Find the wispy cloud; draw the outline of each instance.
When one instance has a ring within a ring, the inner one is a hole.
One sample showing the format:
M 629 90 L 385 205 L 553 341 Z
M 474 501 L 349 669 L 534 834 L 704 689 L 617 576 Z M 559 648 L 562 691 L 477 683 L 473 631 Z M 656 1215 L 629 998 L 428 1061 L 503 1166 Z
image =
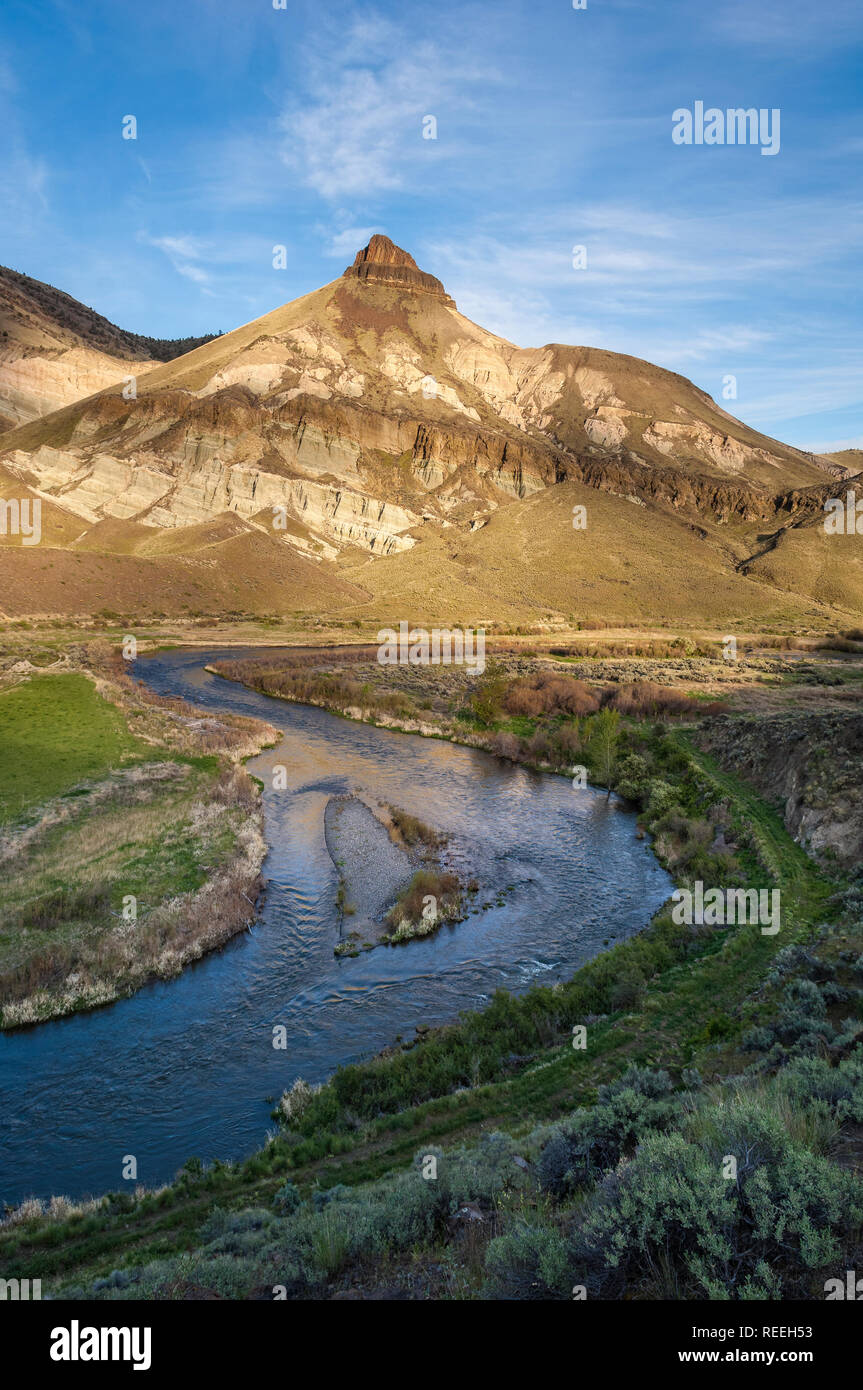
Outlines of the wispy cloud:
M 863 417 L 861 386 L 863 379 L 863 348 L 849 353 L 842 347 L 832 353 L 827 349 L 828 360 L 803 366 L 789 361 L 778 353 L 776 359 L 752 365 L 750 372 L 752 388 L 748 396 L 748 419 L 764 426 L 778 419 L 787 421 L 802 420 L 844 409 Z
M 264 269 L 269 273 L 272 267 L 273 247 L 261 237 L 240 236 L 233 238 L 208 239 L 189 234 L 173 234 L 153 235 L 146 231 L 139 231 L 137 240 L 163 253 L 176 273 L 199 287 L 204 294 L 223 294 L 229 291 L 234 280 Z
M 186 278 L 201 286 L 207 286 L 210 281 L 210 274 L 200 264 L 201 259 L 207 256 L 207 249 L 205 244 L 192 237 L 186 236 L 172 236 L 152 237 L 142 233 L 142 239 L 165 254 L 175 271 Z
M 728 371 L 739 377 L 739 414 L 794 441 L 857 438 L 861 425 L 856 287 L 863 250 L 863 210 L 856 180 L 863 140 L 854 44 L 863 37 L 861 0 L 728 0 L 716 7 L 685 0 L 608 0 L 585 11 L 506 0 L 436 0 L 435 5 L 406 7 L 397 0 L 340 0 L 336 6 L 293 0 L 284 12 L 243 0 L 152 0 L 143 8 L 95 0 L 85 21 L 73 0 L 51 0 L 58 24 L 42 24 L 38 4 L 12 6 L 0 63 L 0 259 L 70 290 L 126 325 L 170 336 L 210 328 L 214 305 L 227 328 L 330 280 L 377 229 L 392 236 L 445 283 L 467 316 L 517 343 L 574 342 L 631 354 L 683 372 L 716 396 Z M 700 97 L 720 105 L 782 106 L 782 150 L 772 161 L 748 149 L 677 148 L 671 142 L 671 112 Z M 149 106 L 137 148 L 121 147 L 109 108 L 125 112 L 131 89 Z M 422 139 L 425 116 L 436 116 L 438 140 Z M 283 271 L 272 265 L 275 244 L 289 248 Z M 587 269 L 572 266 L 576 245 L 587 247 Z
M 325 256 L 341 259 L 348 257 L 352 259 L 358 249 L 366 245 L 373 234 L 384 230 L 380 224 L 360 227 L 349 227 L 337 233 L 328 236 L 325 241 L 324 252 Z
M 372 17 L 357 20 L 346 35 L 335 36 L 331 45 L 316 56 L 303 100 L 291 100 L 278 122 L 283 138 L 281 157 L 286 165 L 306 184 L 328 200 L 360 195 L 366 196 L 420 186 L 428 177 L 429 162 L 453 157 L 458 147 L 451 134 L 459 113 L 473 105 L 477 88 L 498 79 L 493 70 L 438 42 L 412 42 L 407 29 Z M 450 122 L 450 137 L 446 142 L 424 137 L 424 119 L 429 116 L 440 122 Z
M 4 133 L 0 145 L 0 203 L 4 211 L 4 222 L 25 229 L 32 224 L 38 215 L 48 210 L 48 188 L 51 172 L 45 158 L 33 152 L 32 141 L 28 139 L 18 106 L 22 98 L 20 83 L 8 56 L 0 54 L 0 125 Z

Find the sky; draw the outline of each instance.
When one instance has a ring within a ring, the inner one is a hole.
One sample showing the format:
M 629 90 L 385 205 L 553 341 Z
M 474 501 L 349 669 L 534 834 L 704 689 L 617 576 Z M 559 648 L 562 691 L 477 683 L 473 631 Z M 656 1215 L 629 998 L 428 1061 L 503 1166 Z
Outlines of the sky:
M 441 280 L 466 316 L 524 347 L 564 341 L 632 354 L 688 376 L 746 423 L 804 449 L 863 447 L 863 343 L 860 332 L 863 237 L 863 4 L 855 0 L 580 0 L 416 0 L 355 4 L 332 0 L 5 0 L 0 11 L 0 262 L 68 292 L 126 329 L 167 338 L 229 330 L 337 277 L 375 230 L 385 232 Z M 771 123 L 758 143 L 677 143 L 672 136 L 699 101 L 709 109 L 756 108 Z M 762 154 L 770 129 L 779 134 L 778 151 Z

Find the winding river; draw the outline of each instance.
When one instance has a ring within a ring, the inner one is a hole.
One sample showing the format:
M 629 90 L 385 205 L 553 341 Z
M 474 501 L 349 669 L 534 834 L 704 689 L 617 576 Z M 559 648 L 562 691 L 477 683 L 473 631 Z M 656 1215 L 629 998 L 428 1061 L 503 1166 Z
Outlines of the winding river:
M 484 1004 L 499 986 L 515 992 L 565 978 L 604 946 L 640 930 L 671 890 L 671 880 L 635 832 L 635 816 L 599 792 L 573 790 L 568 779 L 530 772 L 481 752 L 347 721 L 319 710 L 278 701 L 207 674 L 205 664 L 226 653 L 179 650 L 140 659 L 135 673 L 159 693 L 183 696 L 200 707 L 262 717 L 285 731 L 282 743 L 251 761 L 248 768 L 265 782 L 268 887 L 259 923 L 170 982 L 155 984 L 112 1006 L 0 1038 L 0 1202 L 59 1193 L 75 1196 L 122 1188 L 123 1155 L 136 1155 L 139 1181 L 150 1187 L 170 1179 L 188 1157 L 236 1159 L 258 1147 L 271 1126 L 272 1100 L 297 1077 L 320 1083 L 340 1064 L 368 1057 L 387 1044 Z M 428 939 L 343 959 L 332 956 L 338 934 L 337 875 L 324 840 L 324 808 L 330 795 L 359 788 L 448 832 L 492 905 Z M 272 790 L 272 767 L 279 762 L 288 768 L 288 789 Z M 288 1051 L 273 1050 L 275 1024 L 287 1028 Z

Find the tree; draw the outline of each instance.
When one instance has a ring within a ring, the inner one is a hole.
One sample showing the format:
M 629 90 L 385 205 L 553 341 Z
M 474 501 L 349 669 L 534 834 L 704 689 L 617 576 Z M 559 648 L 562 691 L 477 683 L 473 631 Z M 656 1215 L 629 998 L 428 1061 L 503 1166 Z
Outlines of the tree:
M 483 674 L 474 690 L 471 700 L 471 706 L 474 714 L 480 723 L 488 728 L 499 717 L 507 685 L 507 678 L 503 667 L 492 657 L 487 663 Z
M 590 752 L 598 777 L 607 787 L 610 796 L 611 784 L 617 759 L 617 750 L 619 738 L 619 713 L 606 706 L 593 717 L 590 738 Z

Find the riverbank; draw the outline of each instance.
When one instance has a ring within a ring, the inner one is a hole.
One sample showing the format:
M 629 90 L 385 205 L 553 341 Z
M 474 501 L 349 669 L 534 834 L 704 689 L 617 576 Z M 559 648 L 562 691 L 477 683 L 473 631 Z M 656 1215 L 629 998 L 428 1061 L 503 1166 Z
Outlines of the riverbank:
M 810 639 L 770 639 L 789 648 L 782 657 L 763 652 L 726 661 L 704 654 L 653 659 L 579 655 L 584 643 L 556 647 L 547 652 L 511 652 L 490 659 L 491 673 L 478 680 L 460 667 L 379 665 L 371 648 L 273 653 L 215 663 L 213 672 L 285 701 L 315 705 L 346 719 L 484 750 L 538 771 L 564 773 L 580 765 L 600 785 L 608 785 L 608 766 L 600 767 L 589 746 L 600 706 L 628 720 L 664 719 L 670 727 L 698 729 L 700 745 L 727 768 L 751 777 L 767 797 L 781 800 L 786 827 L 815 853 L 852 868 L 862 849 L 860 799 L 853 794 L 860 775 L 860 709 L 863 704 L 863 656 L 856 632 L 834 639 L 846 651 L 819 650 Z M 794 646 L 802 649 L 806 659 L 789 661 Z M 615 646 L 594 644 L 598 654 Z M 618 789 L 628 797 L 626 777 Z
M 168 979 L 245 928 L 254 917 L 266 847 L 259 789 L 243 768 L 241 761 L 275 738 L 275 730 L 243 720 L 205 718 L 177 702 L 161 702 L 131 682 L 117 653 L 98 645 L 69 651 L 54 670 L 17 667 L 0 684 L 0 737 L 16 755 L 7 760 L 0 790 L 0 863 L 4 877 L 4 899 L 0 917 L 0 1026 L 8 1030 L 98 1007 L 132 993 L 154 979 Z
M 838 1071 L 855 1047 L 841 1020 L 860 1000 L 853 966 L 862 945 L 835 896 L 836 888 L 789 838 L 777 817 L 743 784 L 676 737 L 677 759 L 667 759 L 667 776 L 680 810 L 722 805 L 730 838 L 750 838 L 743 881 L 761 883 L 768 863 L 786 905 L 779 940 L 747 927 L 692 932 L 660 911 L 647 931 L 595 959 L 562 985 L 495 997 L 493 1005 L 447 1028 L 426 1031 L 381 1059 L 342 1069 L 323 1088 L 295 1087 L 284 1129 L 258 1153 L 238 1164 L 189 1165 L 177 1182 L 157 1192 L 110 1196 L 88 1206 L 57 1202 L 51 1215 L 32 1203 L 0 1227 L 0 1254 L 7 1269 L 40 1278 L 55 1293 L 101 1298 L 272 1297 L 278 1285 L 297 1298 L 368 1297 L 516 1297 L 520 1278 L 550 1297 L 565 1297 L 574 1277 L 567 1243 L 585 1211 L 614 1215 L 615 1188 L 601 1182 L 609 1164 L 637 1185 L 672 1164 L 692 1217 L 705 1207 L 714 1147 L 720 1155 L 769 1132 L 777 1164 L 776 1220 L 783 1220 L 784 1203 L 824 1203 L 829 1183 L 845 1222 L 822 1215 L 821 1227 L 831 1242 L 811 1264 L 800 1256 L 800 1228 L 788 1229 L 781 1253 L 764 1240 L 755 1244 L 747 1297 L 816 1297 L 824 1264 L 853 1260 L 859 1191 L 842 1159 L 844 1100 L 856 1083 Z M 717 1283 L 709 1294 L 686 1262 L 703 1237 L 685 1219 L 664 1276 L 651 1282 L 652 1247 L 633 1234 L 620 1288 L 610 1261 L 587 1272 L 596 1296 L 706 1297 L 723 1287 L 721 1270 L 705 1269 Z M 832 1048 L 829 1059 L 801 1074 L 791 1094 L 774 1080 L 777 1044 L 786 1059 Z M 563 1181 L 574 1134 L 605 1135 L 585 1176 Z M 746 1173 L 719 1230 L 725 1239 L 750 1229 Z M 436 1155 L 439 1184 L 424 1183 L 413 1155 Z M 761 1257 L 774 1269 L 773 1295 L 754 1269 Z M 830 1092 L 828 1129 L 809 1123 Z M 575 1028 L 585 1028 L 585 1046 L 573 1047 Z M 467 1204 L 471 1228 L 454 1217 Z M 807 1198 L 792 1171 L 806 1173 Z
M 845 1022 L 860 1014 L 860 919 L 848 883 L 819 869 L 788 836 L 778 815 L 749 786 L 695 747 L 687 729 L 634 720 L 615 749 L 615 779 L 624 778 L 660 851 L 674 855 L 677 883 L 703 879 L 778 890 L 783 898 L 782 929 L 773 937 L 751 924 L 713 928 L 676 924 L 666 908 L 645 931 L 603 953 L 558 986 L 496 995 L 491 1005 L 444 1029 L 424 1029 L 372 1061 L 341 1068 L 322 1088 L 297 1088 L 280 1133 L 242 1164 L 189 1165 L 178 1181 L 161 1191 L 101 1198 L 95 1210 L 59 1203 L 53 1218 L 32 1206 L 0 1231 L 3 1267 L 98 1298 L 211 1296 L 270 1297 L 278 1284 L 293 1298 L 528 1296 L 518 1286 L 563 1298 L 583 1266 L 580 1252 L 566 1253 L 585 1211 L 616 1223 L 615 1182 L 622 1179 L 638 1204 L 659 1199 L 648 1184 L 671 1166 L 689 1212 L 710 1211 L 717 1157 L 769 1136 L 771 1162 L 751 1170 L 774 1185 L 765 1198 L 787 1235 L 781 1250 L 760 1239 L 742 1297 L 817 1297 L 824 1265 L 809 1257 L 795 1210 L 825 1233 L 820 1255 L 830 1266 L 854 1268 L 858 1191 L 846 1178 L 853 1141 L 855 1026 Z M 593 1297 L 739 1297 L 709 1265 L 706 1287 L 688 1263 L 703 1237 L 692 1223 L 666 1255 L 667 1284 L 656 1278 L 659 1251 L 627 1230 L 627 1260 L 618 1286 L 611 1263 L 589 1272 Z M 734 1190 L 733 1210 L 710 1217 L 709 1230 L 732 1242 L 752 1231 L 748 1170 Z M 589 1144 L 588 1172 L 565 1180 L 580 1134 Z M 440 1185 L 423 1182 L 415 1155 L 436 1155 Z M 776 1069 L 806 1063 L 789 1092 Z M 763 1284 L 755 1267 L 762 1258 L 779 1283 Z M 472 1206 L 471 1222 L 455 1220 L 465 1203 Z

